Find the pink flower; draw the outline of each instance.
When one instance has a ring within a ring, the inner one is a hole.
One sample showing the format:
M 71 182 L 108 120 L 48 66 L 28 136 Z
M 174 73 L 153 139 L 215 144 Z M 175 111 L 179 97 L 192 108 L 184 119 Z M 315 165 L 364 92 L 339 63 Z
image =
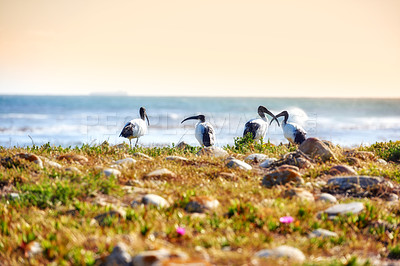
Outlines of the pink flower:
M 286 224 L 292 223 L 294 220 L 294 218 L 290 216 L 283 216 L 285 217 L 281 217 L 279 220 L 281 223 Z
M 181 227 L 177 227 L 176 232 L 177 234 L 183 236 L 185 233 L 185 228 Z

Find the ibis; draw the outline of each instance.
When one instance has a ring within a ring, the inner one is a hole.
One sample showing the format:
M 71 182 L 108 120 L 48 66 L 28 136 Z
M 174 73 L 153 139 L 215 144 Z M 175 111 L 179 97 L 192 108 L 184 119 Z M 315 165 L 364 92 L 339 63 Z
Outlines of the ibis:
M 263 106 L 259 106 L 258 109 L 258 113 L 261 118 L 252 119 L 247 122 L 244 129 L 243 136 L 244 138 L 247 134 L 251 134 L 253 140 L 260 140 L 260 139 L 265 137 L 265 135 L 268 130 L 268 119 L 265 115 L 265 112 L 266 113 L 272 117 L 271 124 L 275 119 L 278 124 L 279 127 L 279 123 L 277 119 L 274 114 L 270 112 L 267 108 Z
M 147 119 L 147 124 L 150 125 L 146 110 L 144 107 L 141 107 L 139 112 L 140 114 L 140 118 L 134 119 L 128 122 L 124 127 L 121 132 L 119 137 L 129 138 L 130 146 L 131 148 L 131 141 L 133 138 L 137 138 L 135 146 L 136 148 L 139 138 L 147 133 L 147 127 L 146 123 L 145 118 Z
M 208 146 L 213 146 L 215 143 L 216 138 L 215 137 L 215 131 L 213 127 L 210 123 L 205 121 L 205 116 L 203 115 L 199 115 L 195 116 L 192 116 L 184 119 L 181 123 L 185 122 L 185 121 L 193 119 L 194 120 L 199 120 L 195 127 L 195 136 L 201 146 L 210 147 Z
M 305 141 L 307 132 L 299 125 L 295 123 L 289 122 L 290 123 L 287 122 L 289 117 L 289 115 L 287 111 L 283 111 L 277 115 L 276 114 L 276 118 L 283 116 L 284 116 L 284 120 L 282 123 L 282 128 L 284 135 L 285 138 L 291 143 L 300 144 Z

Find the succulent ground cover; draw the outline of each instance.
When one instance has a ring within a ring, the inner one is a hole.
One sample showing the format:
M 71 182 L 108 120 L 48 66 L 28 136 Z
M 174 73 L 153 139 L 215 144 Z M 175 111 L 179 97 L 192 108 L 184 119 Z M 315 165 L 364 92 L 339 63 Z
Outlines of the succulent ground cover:
M 269 143 L 253 143 L 247 138 L 238 138 L 233 146 L 224 147 L 226 156 L 196 155 L 201 148 L 182 144 L 178 147 L 132 148 L 124 144 L 114 146 L 104 143 L 98 146 L 85 145 L 73 148 L 54 147 L 49 144 L 24 148 L 0 148 L 0 262 L 6 265 L 34 264 L 77 265 L 105 264 L 118 243 L 123 243 L 128 254 L 133 258 L 149 250 L 163 249 L 184 254 L 176 257 L 183 262 L 197 261 L 198 265 L 269 265 L 274 264 L 335 265 L 368 265 L 400 262 L 400 205 L 399 201 L 400 167 L 399 160 L 400 142 L 379 143 L 352 149 L 345 149 L 327 142 L 322 145 L 331 151 L 334 156 L 323 160 L 314 154 L 305 154 L 296 146 L 281 145 L 275 146 Z M 361 202 L 362 210 L 355 213 L 349 212 L 331 216 L 326 210 L 334 205 Z M 272 250 L 281 246 L 295 248 L 304 255 L 304 259 L 277 256 Z M 262 154 L 277 159 L 268 168 L 260 167 L 259 156 L 246 161 L 250 154 Z M 355 177 L 359 183 L 352 183 L 345 178 L 346 186 L 331 180 L 338 172 L 341 177 Z M 228 164 L 233 158 L 249 163 L 251 170 L 232 164 Z M 324 192 L 337 199 L 337 203 L 321 200 Z M 362 184 L 358 176 L 366 177 L 370 183 Z M 274 183 L 275 175 L 284 175 L 280 182 Z M 330 235 L 317 235 L 328 230 Z M 152 171 L 164 169 L 152 175 Z M 137 261 L 133 265 L 144 265 Z

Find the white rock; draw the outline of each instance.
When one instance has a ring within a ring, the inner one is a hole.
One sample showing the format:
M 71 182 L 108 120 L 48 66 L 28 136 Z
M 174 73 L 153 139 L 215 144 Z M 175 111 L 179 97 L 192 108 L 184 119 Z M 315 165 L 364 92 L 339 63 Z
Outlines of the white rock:
M 337 201 L 337 199 L 332 195 L 328 193 L 323 193 L 319 195 L 318 200 L 324 201 L 327 202 L 336 203 Z
M 215 157 L 226 157 L 229 155 L 228 152 L 223 149 L 218 147 L 213 146 L 211 147 L 204 147 L 200 150 L 198 151 L 196 155 L 201 156 L 205 155 Z
M 48 160 L 46 160 L 45 163 L 47 165 L 54 168 L 61 169 L 62 169 L 62 165 L 56 162 Z
M 250 170 L 253 168 L 250 165 L 242 161 L 235 159 L 230 160 L 227 164 L 227 167 L 230 168 L 238 168 L 244 170 Z
M 319 228 L 310 233 L 309 236 L 310 238 L 317 237 L 321 237 L 325 238 L 336 237 L 334 238 L 338 237 L 338 234 L 336 233 L 325 229 Z
M 112 175 L 116 177 L 120 176 L 121 174 L 122 173 L 118 170 L 117 169 L 113 169 L 109 168 L 110 169 L 105 169 L 104 168 L 103 173 L 108 177 Z
M 120 165 L 130 165 L 136 163 L 136 162 L 137 161 L 132 158 L 127 158 L 119 160 L 118 160 L 113 163 L 113 164 Z
M 278 160 L 275 158 L 269 158 L 265 160 L 258 166 L 265 168 L 267 168 L 274 162 Z
M 255 254 L 256 257 L 263 258 L 280 258 L 285 257 L 289 259 L 294 260 L 299 262 L 303 262 L 305 260 L 305 256 L 302 251 L 296 248 L 284 245 L 280 246 L 273 249 L 265 249 L 260 251 Z
M 146 205 L 153 205 L 159 207 L 168 207 L 169 205 L 169 203 L 163 197 L 153 194 L 146 194 L 142 199 L 142 203 Z
M 29 249 L 27 249 L 27 253 L 29 257 L 31 257 L 37 254 L 42 252 L 42 248 L 40 244 L 36 241 L 32 242 L 34 243 L 29 243 Z
M 131 264 L 132 259 L 131 255 L 127 252 L 127 248 L 125 244 L 123 242 L 119 242 L 114 248 L 112 252 L 107 258 L 104 264 L 102 265 L 107 266 L 112 266 L 116 265 L 123 266 L 127 266 Z
M 260 154 L 256 153 L 257 154 L 252 154 L 250 155 L 245 158 L 245 162 L 255 162 L 255 163 L 263 161 L 268 158 L 268 156 L 264 154 Z
M 387 165 L 388 163 L 383 159 L 380 158 L 376 160 L 376 162 L 383 165 Z
M 328 214 L 328 217 L 333 217 L 340 214 L 344 214 L 351 213 L 356 214 L 360 212 L 364 209 L 364 204 L 361 202 L 351 202 L 353 203 L 343 204 L 338 204 L 331 207 L 325 210 L 325 211 L 323 212 Z
M 151 172 L 146 175 L 145 177 L 150 178 L 163 177 L 172 178 L 176 177 L 176 174 L 173 172 L 165 168 L 161 168 L 163 169 L 158 169 Z
M 153 158 L 145 154 L 138 152 L 137 152 L 133 154 L 133 156 L 138 157 L 143 159 L 152 160 L 153 160 Z

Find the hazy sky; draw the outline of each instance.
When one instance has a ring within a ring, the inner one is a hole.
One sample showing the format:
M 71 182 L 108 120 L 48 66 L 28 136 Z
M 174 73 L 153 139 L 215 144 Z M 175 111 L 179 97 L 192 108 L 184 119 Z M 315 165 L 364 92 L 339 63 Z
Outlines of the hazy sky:
M 133 95 L 303 96 L 372 97 L 400 97 L 400 0 L 351 0 L 235 1 L 204 0 L 200 1 L 181 0 L 177 1 L 89 0 L 0 0 L 0 94 L 87 94 L 91 92 L 108 92 L 125 91 Z

